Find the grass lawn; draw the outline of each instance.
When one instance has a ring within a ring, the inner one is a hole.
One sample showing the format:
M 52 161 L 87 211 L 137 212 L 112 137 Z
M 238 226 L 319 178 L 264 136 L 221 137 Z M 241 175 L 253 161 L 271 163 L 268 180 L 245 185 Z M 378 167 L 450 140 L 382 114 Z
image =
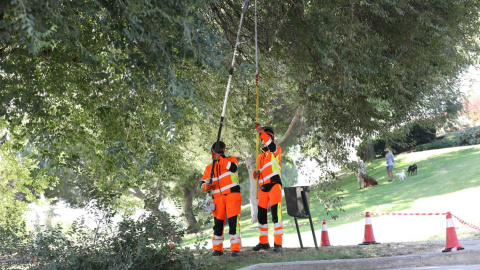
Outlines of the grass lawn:
M 387 211 L 391 212 L 400 211 L 412 208 L 412 204 L 419 199 L 446 194 L 461 190 L 480 186 L 480 147 L 472 147 L 450 148 L 405 154 L 397 156 L 395 160 L 394 174 L 403 170 L 407 171 L 408 166 L 414 163 L 418 166 L 417 175 L 407 176 L 407 180 L 399 181 L 396 177 L 394 183 L 388 183 L 384 159 L 379 159 L 367 164 L 367 173 L 377 179 L 380 185 L 370 188 L 359 190 L 355 177 L 351 174 L 340 181 L 340 185 L 345 192 L 335 194 L 344 197 L 343 201 L 345 213 L 336 212 L 339 216 L 350 215 L 357 213 L 363 213 L 367 211 Z M 316 209 L 315 214 L 321 215 L 321 209 Z
M 384 158 L 367 163 L 367 173 L 377 179 L 379 185 L 363 189 L 358 189 L 358 184 L 353 172 L 346 173 L 338 182 L 343 191 L 332 194 L 343 197 L 343 211 L 337 210 L 332 211 L 340 218 L 363 214 L 368 211 L 373 213 L 413 212 L 417 213 L 444 212 L 450 211 L 468 222 L 473 221 L 477 227 L 480 223 L 480 215 L 471 202 L 480 202 L 480 197 L 476 188 L 480 188 L 480 146 L 467 146 L 441 149 L 403 154 L 395 156 L 395 163 L 394 174 L 403 170 L 407 171 L 409 165 L 416 163 L 418 167 L 418 174 L 414 176 L 409 176 L 403 181 L 396 180 L 388 184 Z M 336 227 L 340 229 L 355 223 L 364 222 L 365 217 L 361 216 L 333 221 L 330 217 L 325 215 L 323 205 L 318 202 L 311 191 L 310 206 L 314 223 L 327 219 L 329 232 Z M 257 224 L 251 225 L 249 208 L 245 207 L 242 212 L 242 239 L 254 238 L 258 237 Z M 284 202 L 283 213 L 284 224 L 294 224 L 294 219 L 286 214 L 287 209 Z M 441 233 L 431 239 L 445 239 L 445 216 L 442 216 Z M 296 235 L 296 226 L 286 226 L 284 230 L 285 238 L 290 234 Z M 305 260 L 318 259 L 324 259 L 318 255 L 306 255 Z M 186 237 L 184 244 L 191 244 L 195 241 L 196 237 Z M 287 260 L 304 260 L 296 254 L 294 259 L 288 259 L 288 255 L 282 255 Z M 311 234 L 309 226 L 302 226 L 301 230 Z M 420 235 L 418 239 L 408 239 L 412 241 L 426 241 Z M 263 262 L 278 261 L 273 256 L 271 260 L 263 258 Z M 378 219 L 372 216 L 374 228 Z M 321 224 L 315 224 L 315 230 L 321 229 Z M 210 239 L 212 235 L 205 235 L 201 239 Z M 320 246 L 320 234 L 317 233 L 317 241 Z M 336 252 L 338 258 L 342 258 L 342 252 Z M 308 219 L 303 219 L 299 221 L 307 223 Z M 205 232 L 210 232 L 212 228 L 207 228 Z M 256 264 L 255 260 L 251 260 L 251 264 Z M 415 222 L 422 221 L 418 217 Z M 455 220 L 457 228 L 459 222 Z M 332 243 L 332 235 L 329 239 Z M 250 248 L 244 246 L 245 250 Z M 388 222 L 397 223 L 391 220 Z

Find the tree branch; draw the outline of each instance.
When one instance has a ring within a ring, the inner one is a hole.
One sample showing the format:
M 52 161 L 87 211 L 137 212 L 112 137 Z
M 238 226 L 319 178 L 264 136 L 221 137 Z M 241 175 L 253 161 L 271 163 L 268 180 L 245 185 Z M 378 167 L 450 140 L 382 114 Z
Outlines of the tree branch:
M 289 136 L 294 125 L 298 119 L 300 115 L 300 108 L 297 108 L 297 110 L 287 130 L 283 136 L 282 137 L 282 138 L 277 145 L 279 145 L 283 143 Z
M 128 191 L 129 193 L 130 194 L 138 198 L 143 200 L 145 197 L 144 193 L 138 188 L 134 188 L 133 190 L 135 191 L 130 190 Z

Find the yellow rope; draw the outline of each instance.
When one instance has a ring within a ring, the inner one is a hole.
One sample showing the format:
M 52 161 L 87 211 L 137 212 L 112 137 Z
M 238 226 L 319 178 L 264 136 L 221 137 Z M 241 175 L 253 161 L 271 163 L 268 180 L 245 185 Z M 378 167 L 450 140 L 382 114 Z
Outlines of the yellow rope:
M 256 122 L 259 123 L 259 101 L 258 94 L 259 96 L 258 85 L 258 72 L 256 75 Z M 256 171 L 259 171 L 259 157 L 258 159 L 259 153 L 259 135 L 256 131 Z M 256 183 L 256 198 L 258 199 L 259 182 L 257 180 Z
M 259 77 L 258 66 L 258 61 L 257 30 L 257 1 L 255 0 L 255 54 L 256 72 L 255 76 L 256 90 L 256 122 L 259 123 L 259 100 L 258 81 Z M 259 152 L 259 135 L 256 131 L 256 171 L 259 171 L 259 158 L 258 160 Z M 258 179 L 256 179 L 256 197 L 258 200 L 259 186 Z

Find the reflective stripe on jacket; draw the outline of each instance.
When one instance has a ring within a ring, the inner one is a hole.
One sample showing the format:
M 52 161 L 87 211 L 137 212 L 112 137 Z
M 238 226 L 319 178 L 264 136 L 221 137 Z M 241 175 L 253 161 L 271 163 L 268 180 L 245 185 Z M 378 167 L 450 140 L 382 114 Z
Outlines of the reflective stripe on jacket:
M 276 175 L 278 175 L 281 180 L 281 148 L 277 144 L 275 153 L 268 151 L 264 152 L 259 155 L 259 167 L 260 169 L 259 186 L 270 183 L 272 183 L 270 179 Z
M 230 167 L 233 162 L 238 168 L 238 162 L 236 157 L 219 157 L 219 161 L 215 162 L 214 168 L 214 172 L 212 180 L 212 189 L 213 197 L 217 197 L 223 194 L 228 194 L 232 192 L 232 188 L 236 187 L 239 191 L 239 184 L 238 171 L 234 173 L 230 171 Z M 210 178 L 212 165 L 210 162 L 206 167 L 201 181 L 208 183 Z

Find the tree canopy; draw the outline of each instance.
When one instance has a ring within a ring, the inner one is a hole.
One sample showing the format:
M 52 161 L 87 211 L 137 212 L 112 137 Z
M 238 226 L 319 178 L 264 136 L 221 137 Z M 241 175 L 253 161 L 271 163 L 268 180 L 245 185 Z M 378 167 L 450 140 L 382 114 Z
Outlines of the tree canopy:
M 7 131 L 11 149 L 22 150 L 26 139 L 41 164 L 53 174 L 62 170 L 72 175 L 66 179 L 85 198 L 100 198 L 114 205 L 121 203 L 120 197 L 132 194 L 143 199 L 150 209 L 156 209 L 168 189 L 202 170 L 208 162 L 208 150 L 216 135 L 241 8 L 240 1 L 186 0 L 58 1 L 54 0 L 40 1 L 14 0 L 0 3 L 0 118 Z M 359 1 L 355 0 L 326 1 L 258 2 L 258 39 L 260 59 L 261 122 L 274 127 L 280 139 L 299 108 L 301 115 L 284 145 L 300 145 L 304 153 L 325 164 L 332 161 L 343 165 L 346 161 L 346 152 L 356 139 L 385 133 L 412 120 L 427 119 L 440 122 L 452 116 L 459 109 L 460 99 L 457 83 L 461 71 L 477 59 L 480 1 L 443 0 L 439 1 L 407 0 Z M 246 12 L 223 135 L 231 154 L 247 158 L 255 152 L 253 126 L 255 118 L 254 69 L 254 12 L 251 6 Z

